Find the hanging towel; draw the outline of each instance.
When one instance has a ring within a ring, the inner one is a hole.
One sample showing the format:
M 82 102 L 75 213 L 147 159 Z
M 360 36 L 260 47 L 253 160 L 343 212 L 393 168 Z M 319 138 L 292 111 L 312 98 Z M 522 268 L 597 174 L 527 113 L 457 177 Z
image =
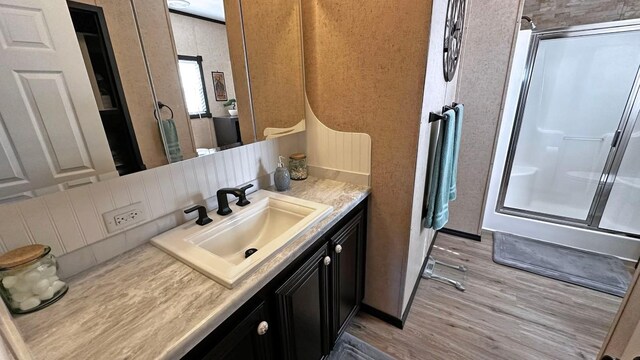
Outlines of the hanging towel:
M 434 160 L 434 170 L 430 179 L 429 198 L 426 220 L 426 227 L 433 227 L 434 230 L 438 230 L 444 227 L 448 220 L 448 210 L 449 194 L 451 182 L 455 133 L 455 123 L 456 115 L 454 110 L 448 110 L 443 114 L 445 118 L 440 122 L 441 129 Z
M 171 163 L 183 160 L 183 156 L 181 152 L 177 130 L 174 119 L 167 119 L 161 121 L 163 129 L 164 139 L 166 145 L 168 150 L 168 156 Z
M 453 154 L 451 176 L 449 194 L 449 200 L 452 201 L 456 199 L 457 193 L 457 176 L 458 160 L 460 148 L 461 136 L 462 125 L 464 113 L 464 107 L 461 103 L 455 106 L 455 131 L 453 147 Z

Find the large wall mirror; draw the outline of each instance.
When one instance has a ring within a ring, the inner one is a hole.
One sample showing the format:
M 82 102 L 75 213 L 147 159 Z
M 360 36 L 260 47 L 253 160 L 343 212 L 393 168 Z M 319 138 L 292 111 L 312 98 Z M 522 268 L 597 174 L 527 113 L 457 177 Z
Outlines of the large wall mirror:
M 304 83 L 300 10 L 299 0 L 11 0 L 0 0 L 0 76 L 3 95 L 0 100 L 0 203 L 11 202 L 87 184 L 242 145 L 304 130 Z

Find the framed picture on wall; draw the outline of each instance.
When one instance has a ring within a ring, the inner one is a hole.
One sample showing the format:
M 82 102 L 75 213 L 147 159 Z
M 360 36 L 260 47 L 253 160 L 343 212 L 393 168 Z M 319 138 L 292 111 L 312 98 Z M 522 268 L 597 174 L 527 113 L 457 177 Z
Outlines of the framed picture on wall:
M 226 101 L 228 100 L 227 96 L 226 85 L 224 76 L 224 72 L 217 72 L 213 71 L 212 74 L 213 81 L 213 85 L 215 96 L 216 101 Z

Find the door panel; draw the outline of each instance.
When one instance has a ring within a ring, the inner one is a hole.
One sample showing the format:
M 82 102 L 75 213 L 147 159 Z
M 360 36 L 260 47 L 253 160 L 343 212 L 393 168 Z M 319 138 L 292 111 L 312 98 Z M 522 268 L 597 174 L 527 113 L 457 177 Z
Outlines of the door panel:
M 328 353 L 329 343 L 329 321 L 328 316 L 329 294 L 328 264 L 324 264 L 328 254 L 324 245 L 288 279 L 276 292 L 276 298 L 281 339 L 281 349 L 284 359 L 319 359 Z
M 632 130 L 619 167 L 599 225 L 600 228 L 618 231 L 631 234 L 640 234 L 640 160 L 640 121 L 636 119 L 635 128 Z
M 330 242 L 333 254 L 332 255 L 333 264 L 332 269 L 333 291 L 332 297 L 334 301 L 333 312 L 333 339 L 336 339 L 344 330 L 345 325 L 350 318 L 356 313 L 363 296 L 364 272 L 363 273 L 364 249 L 364 230 L 363 213 L 359 212 L 343 229 L 331 237 Z
M 211 349 L 205 350 L 202 343 L 197 346 L 181 359 L 186 360 L 207 359 L 226 360 L 267 360 L 272 359 L 272 337 L 273 330 L 268 329 L 269 325 L 269 320 L 267 308 L 264 303 L 260 303 L 254 310 L 241 321 L 221 340 Z M 266 331 L 258 331 L 263 324 L 267 324 Z
M 598 359 L 601 359 L 607 356 L 624 360 L 631 360 L 640 355 L 638 347 L 640 344 L 640 285 L 639 280 L 640 270 L 637 269 L 635 273 L 634 278 L 620 307 L 601 349 Z
M 52 191 L 62 189 L 80 179 L 95 177 L 100 179 L 117 176 L 110 151 L 86 70 L 81 66 L 83 60 L 65 0 L 0 0 L 0 80 L 7 89 L 0 98 L 0 138 L 2 150 L 0 156 L 0 199 L 19 193 L 34 191 Z
M 640 65 L 640 30 L 634 30 L 614 32 L 603 30 L 588 33 L 584 30 L 559 33 L 535 33 L 530 60 L 528 84 L 523 90 L 511 146 L 510 157 L 505 176 L 506 189 L 502 201 L 505 211 L 553 218 L 586 224 L 593 218 L 595 200 L 599 193 L 603 172 L 607 172 L 622 125 L 627 121 L 630 97 Z

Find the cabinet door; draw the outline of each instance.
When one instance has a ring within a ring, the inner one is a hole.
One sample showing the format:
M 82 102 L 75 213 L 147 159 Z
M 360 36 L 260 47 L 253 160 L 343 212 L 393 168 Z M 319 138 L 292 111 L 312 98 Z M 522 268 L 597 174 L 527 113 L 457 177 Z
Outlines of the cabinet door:
M 365 232 L 364 213 L 360 212 L 340 230 L 330 238 L 329 245 L 331 249 L 333 263 L 331 268 L 333 309 L 332 316 L 332 330 L 334 341 L 343 331 L 348 321 L 358 310 L 363 297 L 364 273 L 364 246 Z
M 295 359 L 308 360 L 319 359 L 328 353 L 330 332 L 328 311 L 329 303 L 329 288 L 328 269 L 331 262 L 326 246 L 324 246 L 307 260 L 276 292 L 276 298 L 281 339 L 282 355 L 284 359 Z
M 198 358 L 205 359 L 228 360 L 265 360 L 272 359 L 271 332 L 268 328 L 269 324 L 267 321 L 267 311 L 264 303 L 262 303 L 257 307 L 235 327 L 219 342 L 209 351 L 204 354 L 204 356 L 191 353 L 183 359 L 194 359 Z

